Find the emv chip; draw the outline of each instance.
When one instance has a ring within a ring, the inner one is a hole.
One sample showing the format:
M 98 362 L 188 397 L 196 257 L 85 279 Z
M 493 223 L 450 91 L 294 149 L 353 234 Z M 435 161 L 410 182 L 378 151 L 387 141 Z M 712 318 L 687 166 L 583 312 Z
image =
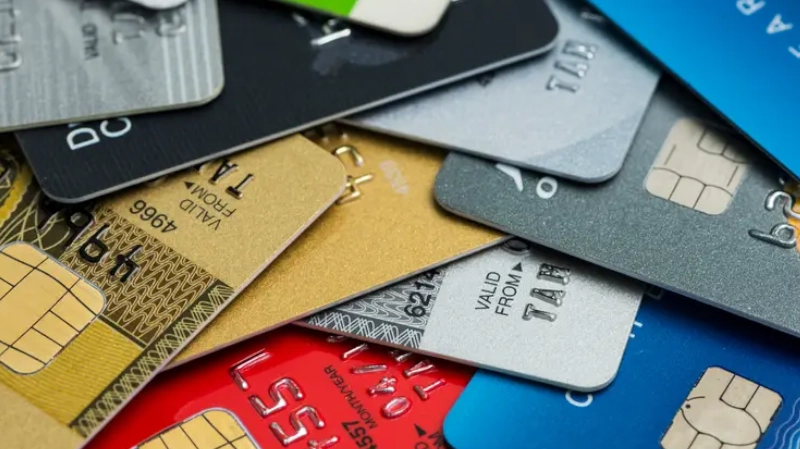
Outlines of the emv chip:
M 740 150 L 720 132 L 706 126 L 697 120 L 680 119 L 672 128 L 652 166 L 644 185 L 648 192 L 656 196 L 709 215 L 717 215 L 723 213 L 732 201 L 738 187 L 743 181 L 748 165 Z
M 770 425 L 782 401 L 781 397 L 775 392 L 751 381 L 718 367 L 707 369 L 680 408 L 661 441 L 661 448 L 669 449 L 754 449 Z
M 27 243 L 15 242 L 0 248 L 0 363 L 19 374 L 29 374 L 39 371 L 50 362 L 86 328 L 104 310 L 106 299 L 101 290 L 41 250 Z
M 186 420 L 181 423 L 169 428 L 138 446 L 134 449 L 258 449 L 258 447 L 234 415 L 226 410 L 216 409 L 209 409 Z

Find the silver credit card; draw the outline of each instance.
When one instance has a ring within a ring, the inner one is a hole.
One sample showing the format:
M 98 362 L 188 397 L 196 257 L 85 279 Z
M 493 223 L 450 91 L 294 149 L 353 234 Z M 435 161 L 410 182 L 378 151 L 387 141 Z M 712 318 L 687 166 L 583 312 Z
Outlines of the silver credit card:
M 622 41 L 622 37 L 600 16 L 586 9 L 583 2 L 574 0 L 550 0 L 550 4 L 560 24 L 560 36 L 554 50 L 527 62 L 466 82 L 347 119 L 348 123 L 461 151 L 581 182 L 594 183 L 609 179 L 619 171 L 660 76 L 658 70 Z
M 800 277 L 800 257 L 797 230 L 800 225 L 800 208 L 795 205 L 800 188 L 760 152 L 723 126 L 715 114 L 685 89 L 664 77 L 621 172 L 612 180 L 596 187 L 558 181 L 460 154 L 450 154 L 436 179 L 436 198 L 445 208 L 456 213 L 641 280 L 705 302 L 800 337 L 800 312 L 797 281 Z
M 465 363 L 579 391 L 593 391 L 607 386 L 616 375 L 644 290 L 643 284 L 550 250 L 534 246 L 522 240 L 512 239 L 502 245 L 317 314 L 298 324 Z
M 0 93 L 4 101 L 0 113 L 0 131 L 18 129 L 163 110 L 201 104 L 211 100 L 220 93 L 223 86 L 223 70 L 216 0 L 191 0 L 180 8 L 158 11 L 145 8 L 127 0 L 0 0 Z

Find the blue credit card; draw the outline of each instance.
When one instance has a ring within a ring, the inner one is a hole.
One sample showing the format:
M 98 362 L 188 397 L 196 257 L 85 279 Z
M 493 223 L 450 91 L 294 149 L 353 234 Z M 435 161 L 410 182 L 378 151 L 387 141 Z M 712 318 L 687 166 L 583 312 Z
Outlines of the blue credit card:
M 800 4 L 797 0 L 589 0 L 689 86 L 796 177 L 800 174 L 800 153 L 797 149 L 797 126 L 800 121 Z
M 665 294 L 662 300 L 647 298 L 641 307 L 617 378 L 608 388 L 594 394 L 577 393 L 480 371 L 470 383 L 446 419 L 444 429 L 447 440 L 455 449 L 542 448 L 592 449 L 610 447 L 617 449 L 661 448 L 666 449 L 800 449 L 800 354 L 797 340 L 767 328 L 676 295 Z

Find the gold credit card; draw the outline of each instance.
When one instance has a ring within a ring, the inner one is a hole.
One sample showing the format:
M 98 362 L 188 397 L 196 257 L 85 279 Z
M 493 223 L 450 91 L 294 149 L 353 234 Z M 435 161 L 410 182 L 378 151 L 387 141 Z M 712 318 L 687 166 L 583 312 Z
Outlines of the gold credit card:
M 205 165 L 91 205 L 59 205 L 45 198 L 13 144 L 0 145 L 0 432 L 2 449 L 72 449 L 82 446 L 145 383 L 341 194 L 346 175 L 339 160 L 300 135 Z
M 435 177 L 446 155 L 445 151 L 422 145 L 350 128 L 329 127 L 308 136 L 340 158 L 348 174 L 348 184 L 337 203 L 231 305 L 173 360 L 171 367 L 276 327 L 337 303 L 354 298 L 425 270 L 501 242 L 507 238 L 504 234 L 446 213 L 436 204 L 433 194 Z

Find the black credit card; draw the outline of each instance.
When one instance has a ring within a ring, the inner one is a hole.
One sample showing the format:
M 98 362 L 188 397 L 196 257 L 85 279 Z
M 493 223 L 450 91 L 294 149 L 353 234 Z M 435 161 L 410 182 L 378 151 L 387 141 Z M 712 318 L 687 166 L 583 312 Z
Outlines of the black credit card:
M 395 37 L 306 13 L 280 4 L 258 0 L 226 0 L 218 3 L 224 56 L 226 87 L 218 99 L 207 105 L 192 109 L 23 131 L 16 134 L 24 152 L 45 193 L 57 201 L 72 203 L 89 199 L 350 114 L 546 52 L 551 48 L 558 33 L 558 23 L 543 0 L 461 0 L 453 3 L 438 29 L 420 38 Z

